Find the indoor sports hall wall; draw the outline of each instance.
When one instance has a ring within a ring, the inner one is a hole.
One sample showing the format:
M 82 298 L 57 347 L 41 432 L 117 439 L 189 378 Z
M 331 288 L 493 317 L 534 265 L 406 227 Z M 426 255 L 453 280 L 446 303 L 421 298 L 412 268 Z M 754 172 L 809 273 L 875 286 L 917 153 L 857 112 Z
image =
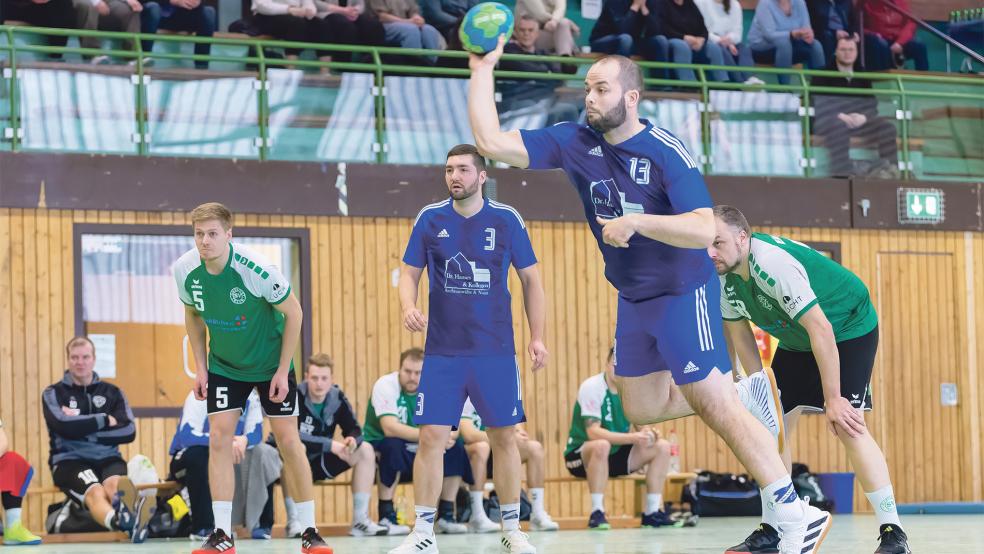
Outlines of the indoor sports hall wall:
M 982 233 L 777 228 L 761 229 L 804 241 L 839 244 L 842 263 L 860 275 L 871 290 L 880 317 L 882 341 L 873 381 L 875 409 L 868 422 L 888 456 L 899 502 L 984 500 L 982 473 L 981 410 L 984 345 L 978 337 L 984 322 L 984 239 Z M 73 225 L 79 223 L 188 224 L 182 213 L 83 211 L 2 208 L 0 212 L 0 411 L 14 448 L 26 455 L 38 471 L 32 487 L 52 485 L 47 462 L 48 441 L 40 406 L 41 389 L 61 377 L 64 364 L 63 346 L 74 331 Z M 395 369 L 399 351 L 423 344 L 423 336 L 402 331 L 393 279 L 412 221 L 402 218 L 242 215 L 236 222 L 239 226 L 308 228 L 310 235 L 313 351 L 328 351 L 336 361 L 335 378 L 363 415 L 371 387 L 377 376 Z M 602 368 L 614 326 L 615 294 L 604 279 L 596 244 L 583 223 L 529 222 L 532 241 L 540 259 L 548 301 L 548 347 L 552 355 L 547 369 L 530 374 L 527 359 L 520 354 L 530 432 L 547 446 L 549 479 L 567 476 L 562 457 L 573 402 L 580 381 Z M 682 467 L 738 472 L 739 466 L 725 446 L 696 420 L 691 418 L 660 426 L 665 432 L 675 425 L 681 441 Z M 822 417 L 803 420 L 794 443 L 795 457 L 816 471 L 850 471 L 844 452 L 825 428 Z M 136 442 L 124 449 L 126 457 L 140 452 L 150 457 L 163 477 L 168 467 L 167 448 L 177 423 L 174 417 L 140 417 Z M 547 506 L 555 517 L 586 517 L 588 504 L 583 483 L 548 483 Z M 322 487 L 319 522 L 348 522 L 350 504 L 347 487 Z M 609 513 L 632 513 L 631 483 L 611 483 Z M 55 496 L 31 497 L 26 509 L 29 527 L 41 530 L 44 507 Z M 940 383 L 957 383 L 960 401 L 956 407 L 940 406 Z M 514 298 L 518 340 L 526 341 L 519 293 Z M 855 509 L 867 509 L 863 496 L 855 493 Z

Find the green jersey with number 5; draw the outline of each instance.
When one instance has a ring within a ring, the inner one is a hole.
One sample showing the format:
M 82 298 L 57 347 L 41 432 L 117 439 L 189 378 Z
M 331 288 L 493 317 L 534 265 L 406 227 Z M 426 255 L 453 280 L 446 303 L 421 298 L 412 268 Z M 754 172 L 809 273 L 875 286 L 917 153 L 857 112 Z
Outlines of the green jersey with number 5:
M 273 307 L 283 301 L 291 294 L 290 284 L 278 268 L 261 255 L 241 245 L 230 243 L 230 257 L 221 273 L 213 275 L 208 272 L 197 250 L 193 248 L 179 258 L 172 267 L 180 299 L 184 304 L 195 309 L 205 322 L 209 331 L 208 371 L 242 382 L 258 382 L 270 380 L 278 368 L 281 352 L 284 316 Z
M 747 282 L 734 272 L 720 276 L 722 313 L 725 320 L 732 321 L 747 319 L 779 340 L 779 347 L 788 350 L 805 352 L 811 350 L 809 335 L 799 320 L 806 311 L 818 304 L 831 324 L 837 342 L 859 337 L 871 332 L 877 325 L 877 317 L 867 288 L 860 278 L 836 262 L 804 244 L 790 239 L 754 232 L 750 239 L 749 264 L 750 278 Z

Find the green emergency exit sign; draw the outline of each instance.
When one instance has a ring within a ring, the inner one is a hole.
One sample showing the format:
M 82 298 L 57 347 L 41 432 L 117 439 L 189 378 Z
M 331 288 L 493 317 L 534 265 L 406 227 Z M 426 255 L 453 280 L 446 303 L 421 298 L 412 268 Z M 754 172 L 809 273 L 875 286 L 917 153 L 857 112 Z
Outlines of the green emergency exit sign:
M 900 224 L 938 224 L 944 222 L 944 195 L 941 189 L 908 188 L 898 188 L 898 211 Z

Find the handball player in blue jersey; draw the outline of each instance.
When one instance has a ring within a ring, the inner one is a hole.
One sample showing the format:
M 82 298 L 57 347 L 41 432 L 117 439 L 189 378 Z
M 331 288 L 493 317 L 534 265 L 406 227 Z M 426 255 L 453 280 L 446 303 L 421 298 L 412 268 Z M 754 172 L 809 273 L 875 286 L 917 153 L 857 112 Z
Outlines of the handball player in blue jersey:
M 470 57 L 469 116 L 478 150 L 485 156 L 520 168 L 564 170 L 584 205 L 585 215 L 604 258 L 606 279 L 618 290 L 618 310 L 615 337 L 615 361 L 625 412 L 633 423 L 644 424 L 696 414 L 722 438 L 761 485 L 780 524 L 780 553 L 815 553 L 830 527 L 831 516 L 798 499 L 774 441 L 783 446 L 782 411 L 774 376 L 769 372 L 734 385 L 722 329 L 717 275 L 705 252 L 716 232 L 711 200 L 697 163 L 679 139 L 638 116 L 638 108 L 644 84 L 640 67 L 623 56 L 606 56 L 591 66 L 585 79 L 587 126 L 569 122 L 538 130 L 502 131 L 494 102 L 493 69 L 502 53 L 503 38 L 497 49 L 487 55 Z
M 399 287 L 404 327 L 413 332 L 426 331 L 425 355 L 413 421 L 420 426 L 420 441 L 414 465 L 415 529 L 392 554 L 419 554 L 438 553 L 432 525 L 442 482 L 442 464 L 452 427 L 458 424 L 466 398 L 470 398 L 486 427 L 495 463 L 492 477 L 501 502 L 503 551 L 515 554 L 537 553 L 519 527 L 521 461 L 513 426 L 525 420 L 518 363 L 515 351 L 508 277 L 510 264 L 516 268 L 523 290 L 524 302 L 531 335 L 528 349 L 534 371 L 544 366 L 548 354 L 543 342 L 545 323 L 545 298 L 535 256 L 525 224 L 515 208 L 483 198 L 482 187 L 486 180 L 485 161 L 473 145 L 458 145 L 448 153 L 444 176 L 451 197 L 424 207 L 416 217 L 403 259 Z M 425 267 L 429 277 L 429 308 L 427 317 L 417 308 L 418 284 Z

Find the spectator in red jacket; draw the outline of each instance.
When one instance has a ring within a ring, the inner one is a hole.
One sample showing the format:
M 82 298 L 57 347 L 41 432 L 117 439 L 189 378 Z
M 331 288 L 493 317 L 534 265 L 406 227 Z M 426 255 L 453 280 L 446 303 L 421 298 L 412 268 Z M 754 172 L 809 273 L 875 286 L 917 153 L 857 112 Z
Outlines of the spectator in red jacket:
M 865 70 L 878 71 L 901 66 L 907 58 L 912 60 L 916 70 L 924 71 L 928 69 L 927 49 L 925 44 L 915 40 L 916 25 L 913 20 L 892 8 L 892 4 L 910 13 L 911 9 L 908 0 L 866 0 L 862 5 L 865 48 Z

